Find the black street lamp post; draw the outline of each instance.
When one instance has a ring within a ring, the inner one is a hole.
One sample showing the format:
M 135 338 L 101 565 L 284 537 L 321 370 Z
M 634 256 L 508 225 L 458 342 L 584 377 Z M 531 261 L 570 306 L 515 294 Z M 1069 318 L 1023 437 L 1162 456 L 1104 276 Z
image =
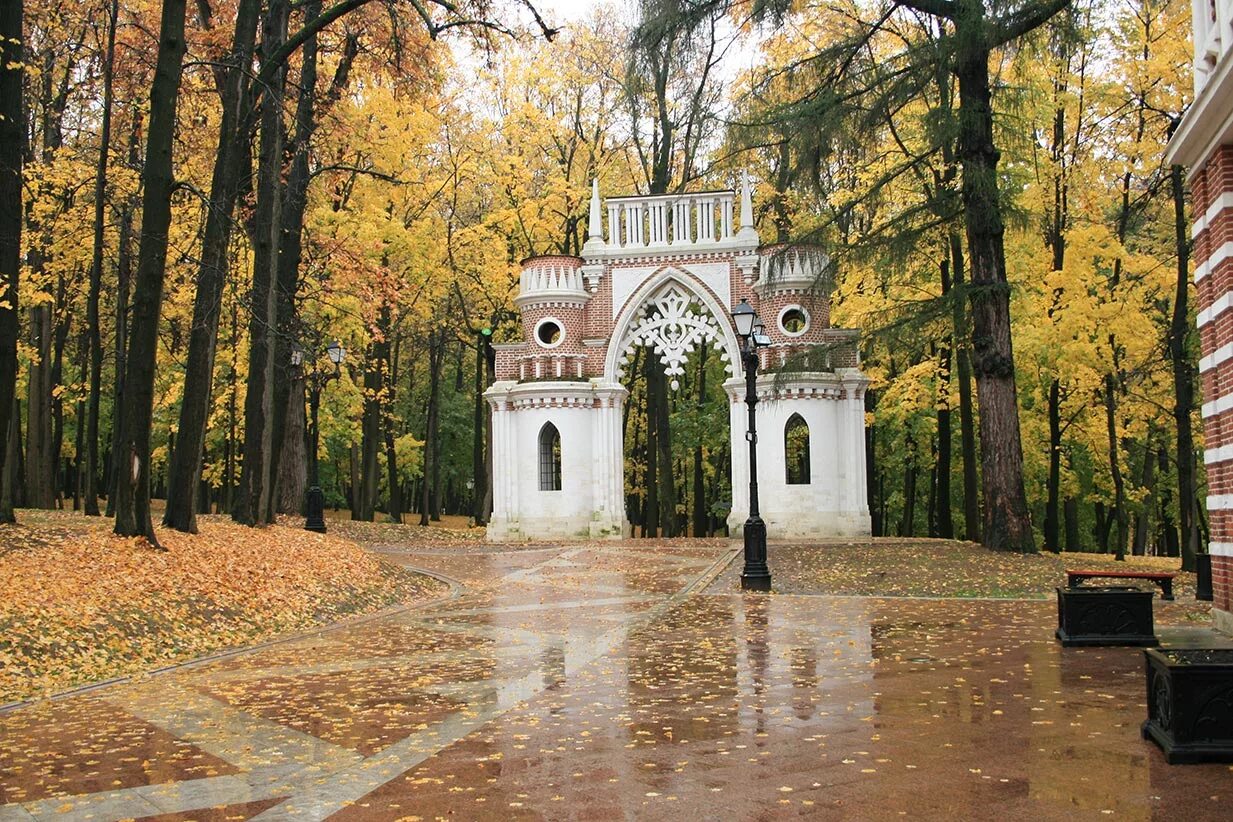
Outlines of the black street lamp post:
M 318 416 L 321 391 L 329 381 L 340 377 L 340 367 L 345 357 L 345 348 L 336 341 L 327 346 L 326 353 L 334 367 L 332 371 L 318 369 L 315 362 L 306 377 L 309 389 L 310 425 L 308 433 L 308 482 L 305 529 L 321 533 L 327 532 L 324 517 L 324 494 L 319 485 L 318 460 L 319 430 Z M 292 364 L 299 367 L 303 362 L 304 352 L 297 348 L 292 349 Z
M 749 516 L 743 527 L 744 549 L 744 565 L 741 577 L 741 585 L 743 590 L 767 591 L 771 589 L 771 576 L 767 563 L 766 527 L 759 514 L 757 472 L 756 406 L 758 402 L 756 384 L 759 361 L 758 349 L 770 343 L 756 312 L 743 298 L 732 311 L 733 320 L 742 343 L 742 361 L 746 378 L 746 403 L 748 407 L 748 427 L 746 438 L 749 444 Z

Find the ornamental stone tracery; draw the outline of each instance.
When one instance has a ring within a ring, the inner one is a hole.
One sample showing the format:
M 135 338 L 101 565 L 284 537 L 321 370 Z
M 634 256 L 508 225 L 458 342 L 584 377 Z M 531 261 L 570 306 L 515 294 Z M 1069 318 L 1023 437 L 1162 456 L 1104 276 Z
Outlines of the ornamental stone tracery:
M 676 282 L 671 282 L 645 303 L 647 313 L 628 331 L 618 363 L 617 379 L 625 377 L 625 369 L 636 347 L 640 345 L 652 350 L 664 366 L 672 390 L 680 389 L 678 377 L 684 374 L 683 364 L 694 350 L 706 342 L 723 344 L 723 335 L 717 322 L 705 309 L 698 311 L 696 300 L 684 291 L 683 286 Z M 734 372 L 727 351 L 721 350 L 721 358 L 729 375 Z

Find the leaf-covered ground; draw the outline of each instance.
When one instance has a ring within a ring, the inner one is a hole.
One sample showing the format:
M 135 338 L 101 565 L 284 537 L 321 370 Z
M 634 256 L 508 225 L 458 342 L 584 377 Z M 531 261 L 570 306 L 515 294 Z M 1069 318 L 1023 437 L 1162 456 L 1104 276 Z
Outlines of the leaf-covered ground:
M 0 703 L 54 693 L 78 685 L 141 672 L 235 646 L 246 645 L 397 604 L 441 595 L 447 588 L 438 580 L 390 565 L 339 535 L 317 535 L 297 527 L 244 528 L 223 517 L 201 517 L 198 536 L 163 529 L 157 533 L 167 552 L 152 551 L 142 541 L 111 536 L 111 522 L 64 512 L 20 511 L 18 526 L 0 526 Z
M 1065 569 L 1117 569 L 1179 572 L 1174 581 L 1174 594 L 1178 601 L 1193 600 L 1195 579 L 1193 573 L 1180 573 L 1180 559 L 1172 558 L 1127 556 L 1125 562 L 1117 562 L 1111 554 L 1072 553 L 1023 555 L 992 551 L 974 543 L 948 540 L 888 538 L 853 542 L 833 541 L 811 545 L 771 544 L 768 551 L 775 592 L 784 593 L 886 596 L 985 598 L 1036 598 L 1053 596 L 1055 587 L 1066 584 Z M 739 558 L 712 588 L 728 590 L 742 568 Z M 1108 584 L 1128 584 L 1124 581 L 1109 580 Z

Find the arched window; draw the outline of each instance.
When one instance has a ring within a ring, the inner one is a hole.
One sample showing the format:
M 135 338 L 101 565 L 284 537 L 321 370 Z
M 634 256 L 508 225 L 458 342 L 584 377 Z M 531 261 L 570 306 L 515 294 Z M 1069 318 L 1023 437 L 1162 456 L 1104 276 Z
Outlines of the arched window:
M 800 415 L 794 413 L 789 419 L 785 427 L 785 450 L 786 484 L 810 484 L 809 426 Z
M 540 462 L 539 487 L 541 491 L 556 491 L 562 489 L 561 458 L 561 445 L 559 433 L 556 427 L 550 422 L 544 424 L 539 435 L 539 452 Z

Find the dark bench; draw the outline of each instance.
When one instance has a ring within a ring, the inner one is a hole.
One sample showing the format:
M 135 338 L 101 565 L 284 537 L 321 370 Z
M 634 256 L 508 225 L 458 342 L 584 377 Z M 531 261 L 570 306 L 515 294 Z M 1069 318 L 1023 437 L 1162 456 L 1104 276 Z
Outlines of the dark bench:
M 1162 600 L 1173 600 L 1172 582 L 1177 573 L 1122 570 L 1114 569 L 1110 570 L 1067 570 L 1067 586 L 1072 588 L 1077 587 L 1082 580 L 1098 578 L 1119 578 L 1142 579 L 1150 580 L 1160 587 Z

